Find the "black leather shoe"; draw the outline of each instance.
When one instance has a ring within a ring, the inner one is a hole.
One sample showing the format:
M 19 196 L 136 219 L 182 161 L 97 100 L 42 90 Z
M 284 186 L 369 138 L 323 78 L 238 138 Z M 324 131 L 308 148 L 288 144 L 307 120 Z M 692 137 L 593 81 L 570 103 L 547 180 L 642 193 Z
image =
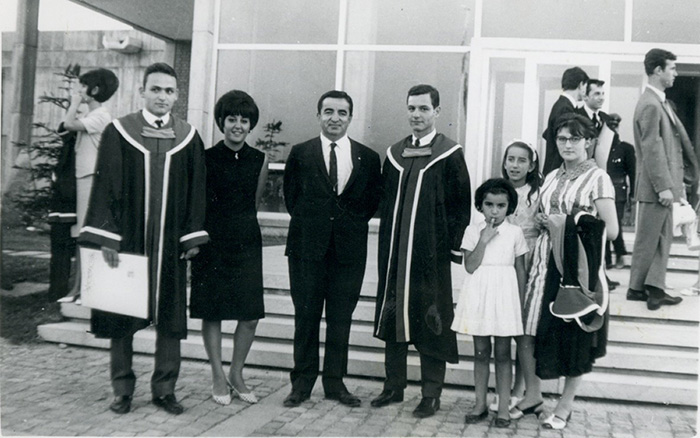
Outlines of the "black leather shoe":
M 465 423 L 468 424 L 474 424 L 479 422 L 487 418 L 488 414 L 488 409 L 486 409 L 480 414 L 469 414 L 465 416 Z
M 426 418 L 432 416 L 439 410 L 440 406 L 440 400 L 437 398 L 427 397 L 423 397 L 419 404 L 413 412 L 413 416 L 419 418 Z
M 658 298 L 654 297 L 650 297 L 647 301 L 647 308 L 652 311 L 657 310 L 663 305 L 674 305 L 678 304 L 682 301 L 682 297 L 673 297 L 665 293 L 664 292 L 664 296 Z
M 301 391 L 292 390 L 292 391 L 287 397 L 282 404 L 286 407 L 296 407 L 300 405 L 304 401 L 310 398 L 310 394 L 306 393 L 302 393 Z
M 646 302 L 647 300 L 647 296 L 646 292 L 632 289 L 631 288 L 627 290 L 626 299 L 629 301 L 641 301 Z
M 607 279 L 607 282 L 609 291 L 615 290 L 620 284 L 621 283 L 610 279 Z
M 383 407 L 388 405 L 392 403 L 403 402 L 403 390 L 389 390 L 385 389 L 376 398 L 371 401 L 371 407 Z
M 510 419 L 496 418 L 494 424 L 496 428 L 507 428 L 511 425 L 511 421 Z
M 112 411 L 118 414 L 125 414 L 130 412 L 132 397 L 130 396 L 117 396 L 111 404 L 109 408 Z
M 342 404 L 352 407 L 357 407 L 361 405 L 361 400 L 357 397 L 346 390 L 338 392 L 326 394 L 325 397 L 327 399 L 334 400 L 338 400 Z
M 181 415 L 184 411 L 184 407 L 178 402 L 173 394 L 169 394 L 161 397 L 154 397 L 152 400 L 153 404 L 171 414 L 176 415 Z

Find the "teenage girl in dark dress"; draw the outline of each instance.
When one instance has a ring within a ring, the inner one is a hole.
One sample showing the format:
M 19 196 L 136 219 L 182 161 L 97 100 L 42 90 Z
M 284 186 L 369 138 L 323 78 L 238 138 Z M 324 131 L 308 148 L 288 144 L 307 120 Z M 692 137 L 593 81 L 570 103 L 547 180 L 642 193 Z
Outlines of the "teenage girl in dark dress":
M 212 397 L 217 404 L 228 405 L 234 395 L 249 403 L 257 403 L 256 395 L 245 385 L 242 374 L 245 361 L 253 341 L 258 320 L 264 316 L 262 269 L 262 238 L 256 214 L 266 181 L 268 164 L 266 154 L 251 147 L 245 142 L 247 135 L 258 123 L 259 111 L 253 99 L 244 91 L 234 90 L 222 96 L 216 104 L 214 112 L 217 125 L 224 135 L 224 139 L 206 151 L 207 177 L 207 205 L 205 229 L 212 239 L 192 264 L 192 286 L 190 302 L 190 317 L 202 319 L 202 331 L 205 348 L 212 368 Z M 223 320 L 238 320 L 234 336 L 234 346 L 230 370 L 227 377 L 222 364 L 222 341 L 221 324 Z

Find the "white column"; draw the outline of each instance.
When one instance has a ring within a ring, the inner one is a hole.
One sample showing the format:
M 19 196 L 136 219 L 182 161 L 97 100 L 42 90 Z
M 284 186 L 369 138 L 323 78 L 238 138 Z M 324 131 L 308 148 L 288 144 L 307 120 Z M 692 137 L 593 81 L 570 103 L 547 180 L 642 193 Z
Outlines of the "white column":
M 206 147 L 212 143 L 212 130 L 210 113 L 213 112 L 216 75 L 216 43 L 215 39 L 216 29 L 216 13 L 218 2 L 214 0 L 197 0 L 194 4 L 190 72 L 187 120 L 191 124 L 198 129 Z

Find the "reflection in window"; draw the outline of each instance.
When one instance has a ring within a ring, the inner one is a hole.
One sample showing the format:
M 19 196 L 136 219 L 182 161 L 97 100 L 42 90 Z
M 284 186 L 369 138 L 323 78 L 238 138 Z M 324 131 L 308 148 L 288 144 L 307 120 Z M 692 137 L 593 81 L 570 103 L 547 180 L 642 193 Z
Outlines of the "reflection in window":
M 337 0 L 268 0 L 260 1 L 238 0 L 221 0 L 219 39 L 220 43 L 260 43 L 317 44 L 336 44 L 338 35 L 338 18 L 339 4 Z
M 348 0 L 348 23 L 347 44 L 415 45 L 468 45 L 473 35 L 474 19 L 474 0 L 441 0 L 438 7 L 431 2 L 396 0 Z
M 700 3 L 696 0 L 675 0 L 671 2 L 661 2 L 657 0 L 634 0 L 633 7 L 632 32 L 632 40 L 643 42 L 657 42 L 691 44 L 700 44 L 700 30 L 698 26 L 698 19 L 700 15 Z
M 406 53 L 384 52 L 347 52 L 345 63 L 345 90 L 352 96 L 355 106 L 353 121 L 349 129 L 350 136 L 374 149 L 383 156 L 387 148 L 411 133 L 406 111 L 406 98 L 408 90 L 415 85 L 423 83 L 432 85 L 440 91 L 441 104 L 441 112 L 436 124 L 437 130 L 463 145 L 465 134 L 465 126 L 466 90 L 469 55 L 456 53 Z
M 488 123 L 493 129 L 487 141 L 487 146 L 491 151 L 491 177 L 501 176 L 500 166 L 505 148 L 512 139 L 521 138 L 522 129 L 525 64 L 523 59 L 496 58 L 491 61 L 490 70 L 490 78 L 493 95 L 489 100 L 491 107 L 488 112 L 489 117 L 493 119 Z
M 319 97 L 325 92 L 334 88 L 336 52 L 232 51 L 220 51 L 218 61 L 216 98 L 232 89 L 240 89 L 249 93 L 255 100 L 260 110 L 260 120 L 247 139 L 248 144 L 266 150 L 271 163 L 284 161 L 288 155 L 291 146 L 318 135 L 320 128 L 316 115 L 316 104 Z M 261 211 L 285 211 L 281 195 L 281 184 L 282 170 L 281 166 L 272 166 Z M 212 145 L 224 137 L 221 132 L 216 128 Z M 267 128 L 272 123 L 272 129 Z

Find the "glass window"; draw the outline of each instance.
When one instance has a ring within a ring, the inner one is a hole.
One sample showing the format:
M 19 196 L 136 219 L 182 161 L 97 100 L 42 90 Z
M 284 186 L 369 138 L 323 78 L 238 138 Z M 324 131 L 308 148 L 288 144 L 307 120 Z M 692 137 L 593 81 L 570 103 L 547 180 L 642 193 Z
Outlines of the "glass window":
M 488 37 L 599 40 L 609 40 L 622 41 L 624 37 L 624 20 L 625 0 L 588 0 L 583 3 L 578 0 L 483 0 L 483 13 L 482 36 Z
M 423 83 L 432 85 L 440 91 L 441 110 L 436 126 L 438 131 L 463 144 L 465 136 L 464 129 L 466 101 L 466 90 L 469 54 L 370 52 L 347 52 L 345 64 L 345 81 L 344 88 L 353 98 L 355 107 L 353 121 L 348 131 L 350 136 L 372 148 L 384 156 L 386 149 L 390 146 L 411 133 L 406 111 L 406 98 L 408 90 L 415 85 Z
M 621 140 L 625 141 L 631 144 L 634 144 L 633 131 L 633 118 L 635 107 L 639 98 L 642 88 L 645 82 L 644 78 L 645 74 L 642 62 L 612 62 L 611 67 L 611 77 L 608 98 L 608 103 L 609 113 L 616 113 L 620 115 L 622 119 L 618 129 Z
M 258 124 L 246 140 L 248 144 L 266 151 L 271 163 L 283 163 L 293 145 L 319 135 L 320 128 L 316 115 L 316 104 L 319 97 L 325 92 L 334 88 L 336 52 L 236 51 L 219 51 L 216 91 L 217 98 L 232 89 L 240 89 L 249 93 L 255 100 L 260 110 L 260 118 Z M 260 211 L 285 211 L 281 193 L 282 171 L 281 166 L 272 165 Z M 214 127 L 213 145 L 224 137 L 218 129 Z
M 490 89 L 493 94 L 489 100 L 492 109 L 488 113 L 491 120 L 492 131 L 487 142 L 492 151 L 491 168 L 491 176 L 502 176 L 500 168 L 505 147 L 514 139 L 521 138 L 522 129 L 525 67 L 524 59 L 514 59 L 496 58 L 491 61 L 490 68 L 490 78 L 491 84 Z
M 415 45 L 468 45 L 473 35 L 474 11 L 474 0 L 441 0 L 438 8 L 434 3 L 400 0 L 348 0 L 348 21 L 347 44 Z
M 314 44 L 336 44 L 338 37 L 338 17 L 339 5 L 337 0 L 269 0 L 259 1 L 237 0 L 221 0 L 219 40 L 222 43 L 271 43 Z
M 675 0 L 671 2 L 661 2 L 657 0 L 633 0 L 632 41 L 649 42 L 680 43 L 685 44 L 700 43 L 700 3 L 696 0 Z

